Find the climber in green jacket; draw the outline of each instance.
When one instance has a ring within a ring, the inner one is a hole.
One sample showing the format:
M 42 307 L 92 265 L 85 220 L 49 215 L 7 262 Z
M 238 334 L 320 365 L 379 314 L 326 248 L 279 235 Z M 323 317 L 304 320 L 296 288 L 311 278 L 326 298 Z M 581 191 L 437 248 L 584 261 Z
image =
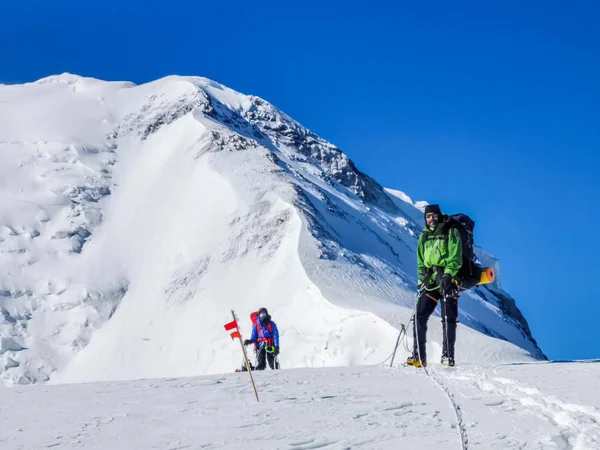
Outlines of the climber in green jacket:
M 454 351 L 456 336 L 456 322 L 458 314 L 458 305 L 459 289 L 454 279 L 462 265 L 462 246 L 459 231 L 454 227 L 449 227 L 447 223 L 447 217 L 443 215 L 438 204 L 425 207 L 425 216 L 426 226 L 419 238 L 417 253 L 418 277 L 418 284 L 420 295 L 417 300 L 413 337 L 414 341 L 413 355 L 407 359 L 407 364 L 417 367 L 427 366 L 426 345 L 427 322 L 441 299 L 443 333 L 443 342 L 442 365 L 454 366 Z

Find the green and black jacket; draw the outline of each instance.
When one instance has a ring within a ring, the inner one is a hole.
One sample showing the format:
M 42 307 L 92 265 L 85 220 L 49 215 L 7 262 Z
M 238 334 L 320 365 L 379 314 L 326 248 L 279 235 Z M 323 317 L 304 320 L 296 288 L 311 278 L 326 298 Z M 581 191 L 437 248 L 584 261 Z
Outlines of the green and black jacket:
M 445 274 L 449 274 L 453 277 L 455 277 L 462 265 L 462 246 L 459 231 L 454 227 L 448 227 L 446 220 L 441 220 L 433 232 L 426 227 L 419 237 L 417 253 L 418 273 L 419 286 L 425 283 L 425 289 L 430 290 L 439 289 L 441 277 Z

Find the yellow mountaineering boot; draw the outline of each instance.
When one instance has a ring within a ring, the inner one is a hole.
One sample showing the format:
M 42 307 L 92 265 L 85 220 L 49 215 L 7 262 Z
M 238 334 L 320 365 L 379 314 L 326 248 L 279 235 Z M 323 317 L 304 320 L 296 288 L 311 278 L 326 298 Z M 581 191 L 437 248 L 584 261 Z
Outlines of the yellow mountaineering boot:
M 421 363 L 421 361 L 417 358 L 419 357 L 411 356 L 407 359 L 406 364 L 408 365 L 419 368 L 422 367 L 427 367 L 427 363 L 425 362 Z

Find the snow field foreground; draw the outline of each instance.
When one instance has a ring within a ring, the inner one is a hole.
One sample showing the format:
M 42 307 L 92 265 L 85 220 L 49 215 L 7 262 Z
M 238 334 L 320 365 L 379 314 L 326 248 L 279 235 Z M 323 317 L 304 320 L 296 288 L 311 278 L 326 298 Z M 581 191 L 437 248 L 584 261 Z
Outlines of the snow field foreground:
M 283 370 L 254 373 L 261 401 L 256 403 L 247 373 L 198 377 L 90 383 L 86 384 L 18 386 L 0 390 L 0 446 L 3 450 L 56 448 L 61 449 L 283 449 L 462 449 L 460 429 L 465 429 L 467 449 L 559 449 L 592 450 L 600 447 L 600 397 L 594 383 L 600 374 L 600 363 L 551 364 L 543 363 L 490 367 L 466 366 L 446 370 L 436 365 L 430 367 L 431 374 L 449 391 L 460 410 L 461 424 L 445 392 L 421 370 L 399 367 L 393 369 L 370 367 Z

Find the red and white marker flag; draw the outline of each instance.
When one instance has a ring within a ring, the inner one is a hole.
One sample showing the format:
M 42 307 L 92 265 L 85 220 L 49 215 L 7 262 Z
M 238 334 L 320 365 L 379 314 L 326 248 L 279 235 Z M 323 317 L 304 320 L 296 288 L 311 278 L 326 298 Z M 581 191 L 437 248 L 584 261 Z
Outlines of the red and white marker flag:
M 227 331 L 236 330 L 231 333 L 230 334 L 232 339 L 239 338 L 241 341 L 241 335 L 239 329 L 239 327 L 236 320 L 232 320 L 234 321 L 228 323 L 224 325 L 225 330 Z
M 243 352 L 244 360 L 246 367 L 250 377 L 257 401 L 259 401 L 258 395 L 250 368 L 247 356 L 243 342 L 241 334 L 234 311 L 232 309 L 231 313 L 234 320 L 224 325 L 225 330 L 231 332 L 230 335 L 232 339 L 238 338 Z

